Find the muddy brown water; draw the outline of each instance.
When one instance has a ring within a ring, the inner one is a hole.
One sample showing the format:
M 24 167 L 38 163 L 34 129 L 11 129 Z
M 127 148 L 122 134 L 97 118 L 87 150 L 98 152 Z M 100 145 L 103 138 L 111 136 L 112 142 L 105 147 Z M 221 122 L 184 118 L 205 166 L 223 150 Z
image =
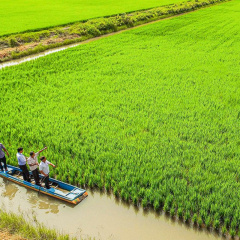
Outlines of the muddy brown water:
M 145 211 L 142 208 L 138 209 L 117 199 L 112 194 L 101 193 L 96 191 L 92 192 L 88 190 L 89 196 L 78 205 L 71 205 L 28 189 L 4 179 L 0 178 L 0 197 L 1 209 L 18 213 L 23 215 L 28 220 L 33 222 L 34 215 L 38 222 L 43 224 L 51 228 L 54 228 L 64 233 L 68 233 L 72 236 L 80 237 L 91 237 L 96 239 L 119 240 L 171 240 L 213 240 L 222 239 L 217 233 L 204 230 L 199 230 L 180 222 L 167 217 L 163 214 L 158 214 L 151 210 Z

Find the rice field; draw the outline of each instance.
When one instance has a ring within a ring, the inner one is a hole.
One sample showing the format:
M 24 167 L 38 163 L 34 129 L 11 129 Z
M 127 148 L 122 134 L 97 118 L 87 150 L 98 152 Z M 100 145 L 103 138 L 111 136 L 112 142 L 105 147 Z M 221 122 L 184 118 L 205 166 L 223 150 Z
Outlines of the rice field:
M 36 150 L 46 145 L 48 146 L 47 158 L 58 164 L 54 173 L 58 179 L 75 184 L 94 186 L 108 190 L 112 190 L 115 195 L 144 207 L 152 206 L 157 210 L 162 209 L 172 216 L 177 216 L 185 221 L 192 221 L 200 226 L 212 227 L 225 233 L 229 231 L 232 236 L 237 233 L 240 221 L 240 175 L 239 149 L 240 115 L 239 61 L 240 51 L 240 0 L 233 1 L 168 20 L 163 21 L 61 52 L 49 56 L 0 71 L 1 91 L 0 99 L 2 112 L 0 116 L 1 140 L 11 153 L 10 163 L 16 165 L 15 153 L 17 147 L 23 146 L 27 155 L 32 150 Z
M 0 15 L 0 36 L 13 33 L 23 32 L 23 31 L 40 29 L 69 23 L 93 18 L 106 16 L 150 8 L 181 2 L 180 0 L 147 0 L 149 1 L 141 0 L 136 1 L 134 0 L 124 0 L 120 1 L 112 0 L 93 0 L 89 1 L 79 0 L 54 0 L 50 1 L 44 0 L 40 0 L 36 1 L 32 0 L 1 0 Z

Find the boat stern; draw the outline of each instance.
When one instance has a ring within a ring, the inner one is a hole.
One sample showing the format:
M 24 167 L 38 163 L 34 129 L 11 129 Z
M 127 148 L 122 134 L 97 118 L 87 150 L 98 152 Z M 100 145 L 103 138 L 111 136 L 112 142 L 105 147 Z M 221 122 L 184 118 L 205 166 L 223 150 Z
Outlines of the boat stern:
M 86 191 L 83 195 L 73 200 L 72 203 L 76 205 L 86 198 L 88 195 L 88 194 Z

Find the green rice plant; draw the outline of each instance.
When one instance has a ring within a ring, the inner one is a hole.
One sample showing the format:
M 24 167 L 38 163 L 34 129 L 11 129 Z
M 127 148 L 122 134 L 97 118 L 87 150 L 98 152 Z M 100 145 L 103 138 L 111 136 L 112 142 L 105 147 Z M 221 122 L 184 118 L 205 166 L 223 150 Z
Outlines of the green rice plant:
M 192 218 L 193 224 L 197 224 L 198 217 L 196 213 L 195 213 Z
M 209 215 L 206 219 L 205 224 L 208 229 L 211 225 L 211 217 Z
M 123 200 L 125 195 L 125 190 L 123 188 L 120 193 L 120 196 Z
M 142 200 L 141 204 L 142 202 L 142 207 L 145 208 L 148 206 L 148 200 L 146 198 L 142 199 Z
M 201 229 L 203 222 L 203 221 L 201 217 L 199 216 L 197 220 L 198 225 Z
M 175 216 L 176 212 L 175 207 L 172 207 L 170 210 L 170 216 L 173 217 Z
M 170 208 L 169 203 L 167 202 L 165 202 L 163 209 L 165 212 L 169 212 Z
M 221 232 L 223 236 L 227 233 L 227 229 L 225 225 L 223 225 L 221 229 Z
M 233 229 L 237 229 L 239 225 L 236 219 L 234 217 L 233 220 L 232 220 L 230 228 Z
M 229 232 L 232 239 L 233 238 L 234 238 L 236 234 L 236 230 L 231 228 Z
M 205 222 L 208 217 L 208 212 L 206 211 L 207 210 L 201 209 L 199 213 L 200 216 L 203 221 Z
M 228 229 L 230 225 L 230 219 L 228 218 L 224 218 L 224 224 Z
M 135 206 L 139 205 L 138 204 L 138 200 L 137 196 L 134 195 L 132 198 L 132 201 Z
M 160 209 L 160 205 L 158 200 L 155 200 L 154 203 L 154 210 L 157 211 Z
M 118 197 L 119 195 L 117 187 L 115 187 L 113 191 L 115 196 Z
M 190 211 L 185 211 L 187 212 L 184 212 L 183 218 L 185 222 L 188 222 L 190 220 L 191 216 L 191 215 Z
M 214 219 L 213 222 L 213 228 L 217 230 L 219 229 L 220 225 L 220 220 L 218 219 Z
M 84 180 L 81 178 L 78 179 L 78 184 L 80 187 L 84 187 Z
M 110 189 L 110 184 L 109 183 L 105 183 L 105 190 L 108 192 Z
M 177 215 L 180 220 L 183 216 L 183 212 L 182 208 L 178 208 L 177 211 Z
M 128 193 L 126 191 L 123 197 L 123 198 L 127 203 L 129 201 L 130 197 Z

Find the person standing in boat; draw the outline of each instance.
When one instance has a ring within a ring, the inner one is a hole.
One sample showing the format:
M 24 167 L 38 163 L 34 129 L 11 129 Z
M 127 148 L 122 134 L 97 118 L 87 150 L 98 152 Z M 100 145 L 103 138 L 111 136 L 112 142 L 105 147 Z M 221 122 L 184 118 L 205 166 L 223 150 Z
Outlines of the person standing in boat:
M 25 181 L 32 182 L 30 181 L 29 172 L 26 165 L 26 157 L 22 154 L 23 152 L 23 148 L 21 147 L 17 149 L 18 153 L 17 152 L 17 156 L 19 167 L 22 171 L 23 175 L 23 178 Z
M 42 173 L 44 176 L 45 187 L 48 189 L 50 189 L 49 182 L 49 165 L 53 166 L 54 168 L 55 166 L 55 165 L 51 163 L 48 160 L 47 161 L 45 156 L 41 156 L 43 157 L 40 157 L 41 162 L 39 166 L 39 170 L 41 174 Z
M 36 185 L 41 186 L 39 176 L 38 165 L 39 167 L 38 158 L 39 154 L 46 149 L 48 148 L 46 147 L 42 149 L 35 153 L 36 152 L 32 151 L 30 152 L 30 156 L 27 160 L 27 162 L 33 175 L 35 182 Z
M 3 163 L 6 173 L 8 169 L 7 168 L 5 153 L 3 152 L 7 152 L 6 153 L 9 158 L 9 154 L 7 150 L 1 142 L 0 145 L 0 167 L 2 172 L 3 170 L 3 168 L 2 163 Z

